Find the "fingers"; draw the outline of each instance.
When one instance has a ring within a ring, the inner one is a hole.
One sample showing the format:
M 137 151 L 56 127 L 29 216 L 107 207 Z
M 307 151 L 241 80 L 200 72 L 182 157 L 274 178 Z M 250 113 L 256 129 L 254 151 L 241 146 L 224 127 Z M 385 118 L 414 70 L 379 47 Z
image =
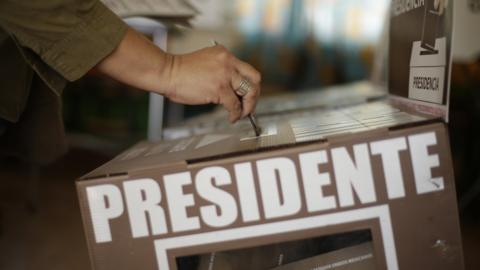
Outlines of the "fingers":
M 236 69 L 240 75 L 232 76 L 232 85 L 233 89 L 237 89 L 240 85 L 241 80 L 245 78 L 249 81 L 250 85 L 249 91 L 246 95 L 242 97 L 242 117 L 246 116 L 254 111 L 261 90 L 260 86 L 261 78 L 261 74 L 248 64 L 237 59 L 236 58 L 234 64 Z
M 448 0 L 435 0 L 434 3 L 434 8 L 439 11 L 438 12 L 439 15 L 443 15 L 445 9 L 448 5 Z
M 237 90 L 241 88 L 240 87 L 243 79 L 246 79 L 240 75 L 236 70 L 234 70 L 230 73 L 232 73 L 231 78 L 231 87 L 236 94 L 240 98 L 241 98 L 245 95 L 243 95 Z
M 258 97 L 260 93 L 260 73 L 248 64 L 237 59 L 224 47 L 220 45 L 217 45 L 212 48 L 215 53 L 215 59 L 220 65 L 218 75 L 220 75 L 220 81 L 224 79 L 229 82 L 226 85 L 222 82 L 218 90 L 219 92 L 219 102 L 228 110 L 230 122 L 234 122 L 246 116 L 254 111 Z M 248 80 L 250 87 L 248 93 L 239 98 L 234 90 L 239 89 L 241 83 L 244 79 Z
M 443 15 L 444 12 L 448 5 L 448 0 L 443 0 L 441 1 L 440 2 L 440 7 L 439 14 L 442 15 Z
M 254 112 L 256 107 L 257 101 L 259 97 L 260 93 L 260 86 L 258 85 L 252 85 L 250 92 L 246 94 L 246 95 L 242 97 L 242 117 L 245 117 L 250 114 Z
M 237 96 L 234 92 L 230 87 L 227 87 L 222 89 L 222 91 L 220 95 L 220 103 L 226 108 L 229 113 L 229 120 L 232 124 L 233 123 L 239 120 L 242 116 L 242 105 L 239 98 Z
M 242 118 L 254 112 L 260 91 L 259 86 L 252 83 L 246 78 L 238 74 L 237 75 L 232 77 L 233 82 L 232 83 L 236 89 L 235 94 L 241 97 L 242 103 Z M 241 85 L 243 80 L 245 80 L 248 85 L 248 91 L 245 95 L 245 93 L 241 93 L 240 89 L 240 85 Z
M 238 59 L 234 58 L 234 65 L 239 74 L 240 74 L 248 79 L 252 83 L 256 85 L 259 85 L 261 81 L 261 75 L 257 70 L 247 63 L 244 62 Z

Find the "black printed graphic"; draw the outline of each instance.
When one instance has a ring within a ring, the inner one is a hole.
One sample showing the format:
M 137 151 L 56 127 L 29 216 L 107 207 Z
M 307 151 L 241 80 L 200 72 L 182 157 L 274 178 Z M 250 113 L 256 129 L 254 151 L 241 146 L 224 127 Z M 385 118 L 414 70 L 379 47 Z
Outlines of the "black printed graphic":
M 422 5 L 416 5 L 415 8 L 401 9 L 405 12 L 392 12 L 390 35 L 389 89 L 391 94 L 417 102 L 423 106 L 430 106 L 430 104 L 436 104 L 444 106 L 438 116 L 446 116 L 449 82 L 450 63 L 452 28 L 453 4 L 450 0 L 424 0 Z
M 435 44 L 437 36 L 437 25 L 442 15 L 435 6 L 434 0 L 425 0 L 425 6 L 424 21 L 422 35 L 422 41 L 421 46 L 424 50 L 420 53 L 423 55 L 428 54 L 436 54 L 439 52 L 435 48 Z

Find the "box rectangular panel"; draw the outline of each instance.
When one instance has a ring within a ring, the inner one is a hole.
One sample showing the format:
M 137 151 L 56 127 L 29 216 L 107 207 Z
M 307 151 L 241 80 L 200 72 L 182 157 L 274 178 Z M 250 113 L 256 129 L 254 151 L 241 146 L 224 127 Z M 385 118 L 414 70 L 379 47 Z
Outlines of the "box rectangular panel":
M 177 259 L 187 256 L 256 247 L 365 229 L 371 230 L 375 251 L 375 263 L 382 269 L 462 269 L 461 244 L 452 168 L 446 131 L 443 123 L 421 123 L 414 126 L 388 130 L 378 129 L 280 148 L 268 148 L 264 151 L 241 153 L 225 157 L 219 156 L 204 160 L 141 165 L 145 159 L 131 160 L 136 166 L 128 166 L 128 160 L 111 166 L 116 169 L 124 168 L 126 173 L 81 180 L 77 183 L 82 213 L 94 269 L 177 269 Z M 144 151 L 148 152 L 159 146 L 149 145 Z

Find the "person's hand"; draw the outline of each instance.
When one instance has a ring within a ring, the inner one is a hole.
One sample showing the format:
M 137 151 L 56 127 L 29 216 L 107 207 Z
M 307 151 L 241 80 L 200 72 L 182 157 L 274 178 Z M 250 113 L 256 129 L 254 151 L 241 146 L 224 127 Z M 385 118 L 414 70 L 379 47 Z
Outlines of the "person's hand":
M 438 11 L 439 15 L 443 15 L 444 11 L 448 6 L 448 0 L 435 0 L 434 2 L 434 6 Z
M 237 59 L 225 48 L 219 45 L 183 55 L 171 55 L 164 52 L 141 34 L 134 30 L 129 28 L 118 47 L 96 65 L 96 69 L 112 78 L 136 88 L 154 92 L 163 95 L 176 102 L 184 104 L 195 105 L 212 103 L 221 104 L 228 110 L 230 122 L 234 122 L 254 111 L 257 100 L 260 93 L 260 74 L 248 64 Z M 236 95 L 235 90 L 249 88 L 248 93 L 242 97 L 242 103 Z M 244 80 L 248 81 L 249 87 L 245 87 Z
M 246 116 L 254 111 L 260 92 L 260 85 L 261 78 L 260 73 L 248 64 L 237 59 L 226 49 L 222 46 L 216 46 L 210 47 L 188 54 L 183 55 L 167 56 L 168 65 L 163 70 L 162 78 L 168 81 L 168 85 L 165 96 L 175 102 L 185 104 L 194 105 L 214 103 L 223 105 L 229 113 L 229 121 L 234 122 Z M 247 79 L 251 83 L 250 91 L 243 97 L 241 102 L 235 93 L 243 79 Z

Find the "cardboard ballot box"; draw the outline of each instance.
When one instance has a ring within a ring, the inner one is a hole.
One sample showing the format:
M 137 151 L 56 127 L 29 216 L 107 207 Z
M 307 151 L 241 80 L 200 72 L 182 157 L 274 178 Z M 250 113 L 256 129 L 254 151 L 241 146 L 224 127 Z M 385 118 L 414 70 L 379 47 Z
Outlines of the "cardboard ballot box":
M 249 126 L 239 125 L 231 129 L 212 128 L 213 132 L 162 142 L 141 142 L 77 181 L 77 188 L 93 270 L 143 269 L 148 270 L 223 269 L 463 269 L 462 253 L 451 156 L 445 120 L 448 116 L 449 76 L 434 77 L 442 80 L 442 98 L 418 92 L 432 90 L 427 87 L 415 87 L 413 96 L 409 88 L 420 84 L 410 83 L 411 69 L 423 66 L 419 56 L 411 67 L 412 51 L 424 55 L 421 49 L 411 50 L 417 44 L 426 44 L 427 54 L 444 53 L 446 59 L 450 59 L 451 37 L 451 8 L 437 14 L 434 35 L 422 37 L 422 32 L 434 24 L 427 22 L 425 27 L 408 27 L 412 20 L 420 23 L 433 18 L 425 15 L 425 8 L 431 8 L 428 1 L 402 6 L 403 1 L 393 1 L 390 44 L 390 95 L 383 99 L 370 100 L 353 90 L 350 99 L 363 102 L 338 106 L 308 106 L 304 109 L 281 114 L 276 112 L 259 117 L 264 132 L 256 138 Z M 440 50 L 431 42 L 445 37 L 445 49 Z M 418 72 L 416 76 L 440 76 L 438 72 Z M 448 63 L 440 68 L 448 75 L 451 67 Z
M 78 189 L 90 252 L 95 269 L 178 269 L 176 263 L 178 258 L 311 238 L 368 228 L 372 236 L 377 269 L 461 269 L 461 246 L 452 168 L 446 131 L 443 123 L 432 123 L 412 115 L 399 111 L 400 119 L 415 117 L 405 127 L 393 129 L 375 128 L 350 135 L 334 136 L 322 141 L 299 143 L 261 151 L 248 151 L 249 148 L 264 143 L 268 145 L 275 139 L 288 140 L 295 136 L 284 131 L 257 139 L 242 140 L 237 134 L 217 134 L 158 144 L 142 143 L 78 181 Z M 242 142 L 243 153 L 231 154 L 236 141 Z M 215 153 L 215 158 L 205 158 L 206 153 Z M 304 135 L 300 134 L 296 138 L 302 139 Z
M 260 99 L 257 104 L 255 112 L 256 118 L 260 119 L 264 122 L 274 121 L 285 116 L 299 115 L 312 110 L 324 109 L 331 109 L 350 106 L 356 104 L 363 104 L 367 102 L 380 99 L 385 97 L 386 93 L 385 89 L 377 86 L 368 81 L 361 81 L 352 83 L 332 86 L 320 89 L 311 89 L 296 93 L 283 94 Z M 214 132 L 217 130 L 231 129 L 244 130 L 251 126 L 250 122 L 246 119 L 233 124 L 228 121 L 228 115 L 222 107 L 210 113 L 203 114 L 192 118 L 178 125 L 170 127 L 164 129 L 163 134 L 164 140 L 170 140 L 188 137 L 194 135 L 201 135 Z

